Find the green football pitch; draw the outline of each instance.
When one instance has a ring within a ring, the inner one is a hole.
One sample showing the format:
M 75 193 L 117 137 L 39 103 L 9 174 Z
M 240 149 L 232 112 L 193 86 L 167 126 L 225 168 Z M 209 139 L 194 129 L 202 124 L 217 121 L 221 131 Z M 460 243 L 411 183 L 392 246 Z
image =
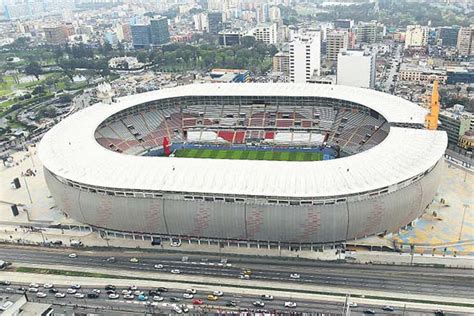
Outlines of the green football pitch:
M 175 151 L 175 157 L 196 158 L 228 159 L 255 160 L 293 161 L 318 161 L 323 159 L 323 153 L 301 152 L 269 151 L 236 150 L 214 149 L 183 149 Z

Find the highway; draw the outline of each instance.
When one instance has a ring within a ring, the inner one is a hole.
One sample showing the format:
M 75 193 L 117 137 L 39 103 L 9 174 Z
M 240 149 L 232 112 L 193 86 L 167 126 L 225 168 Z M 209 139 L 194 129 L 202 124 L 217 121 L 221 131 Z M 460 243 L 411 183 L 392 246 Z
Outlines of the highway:
M 462 270 L 438 268 L 363 265 L 323 262 L 274 260 L 241 257 L 235 258 L 229 257 L 227 265 L 219 266 L 221 257 L 206 255 L 184 255 L 180 253 L 137 253 L 77 251 L 77 258 L 72 259 L 67 256 L 71 251 L 27 248 L 2 248 L 0 252 L 0 259 L 17 263 L 53 264 L 60 265 L 81 266 L 120 269 L 126 270 L 170 272 L 171 269 L 179 269 L 182 274 L 209 276 L 216 276 L 228 278 L 239 278 L 242 268 L 250 269 L 254 272 L 250 278 L 260 280 L 269 280 L 292 283 L 302 283 L 318 285 L 390 292 L 395 292 L 456 297 L 472 297 L 474 285 L 474 277 L 472 273 Z M 108 263 L 105 259 L 113 255 L 118 260 L 114 263 Z M 163 264 L 163 269 L 158 270 L 154 269 L 154 264 Z M 133 257 L 139 258 L 139 263 L 132 263 L 128 261 Z M 299 279 L 290 278 L 291 273 L 301 274 Z M 187 262 L 183 262 L 183 255 L 188 257 Z
M 288 260 L 275 258 L 227 257 L 227 261 L 217 255 L 202 254 L 202 255 L 167 252 L 109 251 L 89 251 L 65 249 L 51 249 L 27 247 L 6 247 L 0 248 L 0 259 L 12 262 L 14 267 L 23 264 L 57 265 L 71 267 L 71 270 L 78 270 L 82 267 L 122 271 L 147 272 L 156 272 L 156 279 L 174 269 L 179 269 L 182 276 L 191 275 L 231 280 L 239 278 L 243 268 L 252 270 L 251 278 L 247 282 L 251 288 L 253 280 L 278 282 L 291 291 L 294 285 L 316 285 L 337 289 L 346 289 L 379 291 L 393 293 L 408 293 L 438 296 L 441 304 L 444 297 L 471 298 L 474 286 L 474 277 L 471 271 L 441 268 L 366 265 L 300 260 Z M 127 301 L 121 297 L 117 300 L 109 300 L 105 295 L 95 299 L 80 299 L 72 298 L 57 299 L 51 294 L 40 300 L 50 302 L 65 309 L 86 307 L 87 312 L 95 309 L 108 311 L 113 308 L 132 313 L 153 309 L 157 311 L 170 311 L 172 307 L 168 297 L 175 296 L 181 298 L 179 304 L 186 303 L 190 308 L 209 308 L 213 311 L 226 308 L 226 303 L 231 300 L 237 301 L 239 309 L 255 309 L 251 303 L 260 297 L 246 295 L 237 288 L 234 293 L 229 293 L 215 302 L 207 301 L 207 296 L 210 292 L 197 293 L 196 297 L 206 302 L 204 306 L 193 306 L 191 301 L 182 298 L 183 290 L 172 289 L 163 295 L 164 301 L 155 303 L 156 306 L 135 300 Z M 302 312 L 342 313 L 343 303 L 299 299 L 296 291 L 293 297 L 277 297 L 272 301 L 266 301 L 263 309 L 271 311 L 285 311 L 284 302 L 290 300 L 298 305 L 293 311 Z M 363 313 L 369 308 L 378 314 L 391 313 L 382 310 L 380 306 L 360 305 L 352 309 L 352 314 Z M 418 314 L 420 310 L 406 309 L 405 314 L 413 313 Z M 105 260 L 113 255 L 117 261 L 112 263 Z M 295 272 L 301 276 L 296 280 L 289 276 Z M 78 255 L 75 259 L 67 257 L 72 252 Z M 155 264 L 164 265 L 161 269 L 154 269 Z M 130 280 L 131 284 L 135 284 L 140 287 L 139 281 Z M 137 258 L 139 263 L 130 262 L 130 258 Z M 18 288 L 21 284 L 15 284 L 8 287 Z M 140 288 L 147 293 L 149 288 Z M 65 292 L 64 287 L 57 288 Z M 87 288 L 80 290 L 87 292 Z M 57 304 L 68 305 L 63 307 Z M 32 299 L 37 299 L 33 294 Z

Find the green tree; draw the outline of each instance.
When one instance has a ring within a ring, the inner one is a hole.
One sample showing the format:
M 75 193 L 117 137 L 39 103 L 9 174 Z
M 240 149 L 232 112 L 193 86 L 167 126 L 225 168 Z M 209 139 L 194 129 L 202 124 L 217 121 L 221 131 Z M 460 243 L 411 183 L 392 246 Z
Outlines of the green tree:
M 42 70 L 41 66 L 36 62 L 30 62 L 25 68 L 25 72 L 26 74 L 35 76 L 38 81 L 39 79 L 39 75 L 41 75 L 43 71 Z

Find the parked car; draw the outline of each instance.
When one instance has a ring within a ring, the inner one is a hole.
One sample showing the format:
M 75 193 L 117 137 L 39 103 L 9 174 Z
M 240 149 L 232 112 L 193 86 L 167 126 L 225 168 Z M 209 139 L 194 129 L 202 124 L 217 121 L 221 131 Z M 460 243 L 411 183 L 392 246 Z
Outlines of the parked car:
M 295 302 L 288 301 L 284 303 L 284 306 L 287 308 L 296 308 L 296 306 L 297 306 Z
M 40 298 L 44 298 L 47 297 L 47 294 L 42 292 L 37 292 L 36 295 L 36 297 Z
M 59 293 L 55 293 L 55 297 L 58 298 L 63 298 L 67 295 L 65 293 L 61 293 L 57 292 Z

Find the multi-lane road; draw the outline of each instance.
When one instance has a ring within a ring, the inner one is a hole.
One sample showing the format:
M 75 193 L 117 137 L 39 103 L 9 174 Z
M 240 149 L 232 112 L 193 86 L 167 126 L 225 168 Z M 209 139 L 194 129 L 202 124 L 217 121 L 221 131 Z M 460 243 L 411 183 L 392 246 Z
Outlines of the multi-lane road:
M 277 297 L 272 301 L 266 302 L 264 309 L 271 310 L 285 310 L 284 301 L 292 301 L 297 303 L 296 311 L 307 312 L 320 311 L 330 313 L 342 313 L 343 304 L 302 299 L 298 298 L 297 285 L 311 285 L 337 289 L 345 288 L 349 294 L 363 290 L 397 294 L 429 295 L 441 304 L 449 297 L 469 299 L 473 295 L 474 277 L 470 271 L 440 268 L 360 265 L 328 262 L 240 257 L 228 257 L 227 262 L 217 255 L 202 255 L 165 252 L 133 252 L 75 251 L 77 258 L 69 258 L 70 250 L 63 250 L 32 248 L 4 248 L 0 249 L 0 260 L 11 261 L 16 267 L 22 264 L 37 264 L 45 266 L 70 266 L 71 270 L 82 267 L 123 271 L 148 272 L 157 271 L 157 280 L 164 274 L 176 269 L 184 276 L 199 276 L 222 279 L 225 284 L 240 277 L 243 269 L 251 270 L 252 274 L 248 283 L 251 288 L 253 280 L 277 282 L 296 293 L 291 297 Z M 86 301 L 98 308 L 122 307 L 134 310 L 142 310 L 153 307 L 142 302 L 131 303 L 122 299 L 112 302 L 105 297 Z M 247 296 L 241 293 L 235 298 L 237 291 L 210 304 L 215 308 L 225 308 L 225 304 L 230 300 L 237 300 L 239 308 L 252 308 L 252 302 L 260 298 L 256 296 Z M 182 298 L 183 290 L 172 290 L 164 295 L 165 300 L 156 304 L 153 308 L 167 309 L 171 303 L 166 298 L 174 295 Z M 382 306 L 361 305 L 352 310 L 362 312 L 369 309 L 378 313 L 388 313 L 382 310 Z M 206 299 L 209 292 L 197 293 L 197 297 L 208 303 Z M 114 263 L 105 260 L 112 256 L 117 259 Z M 131 263 L 130 258 L 138 258 L 138 263 Z M 291 278 L 290 274 L 298 274 L 300 278 Z M 154 267 L 158 264 L 163 265 L 159 270 Z M 52 295 L 44 300 L 54 300 Z M 189 300 L 183 300 L 192 305 Z M 85 303 L 79 300 L 80 305 Z

